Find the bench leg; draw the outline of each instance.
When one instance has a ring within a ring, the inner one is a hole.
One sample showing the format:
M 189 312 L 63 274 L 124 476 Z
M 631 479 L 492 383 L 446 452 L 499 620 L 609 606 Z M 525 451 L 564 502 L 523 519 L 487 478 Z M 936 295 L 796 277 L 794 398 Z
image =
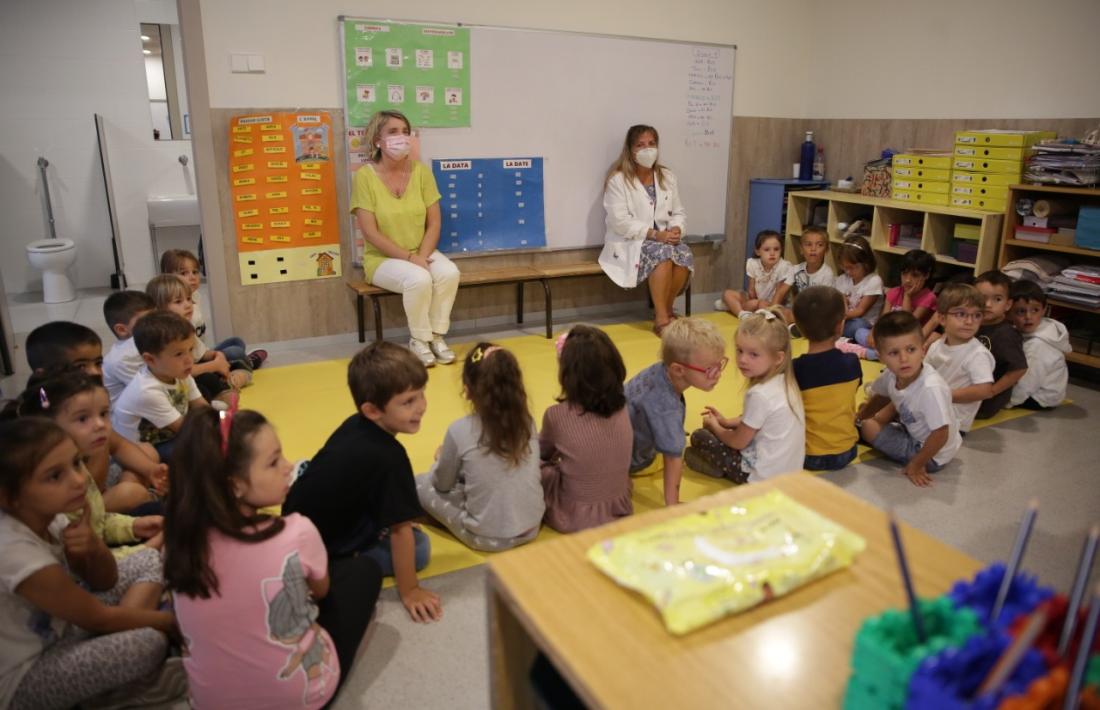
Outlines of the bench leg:
M 685 295 L 685 315 L 691 317 L 692 305 L 691 303 L 692 299 L 692 293 L 690 280 L 686 286 Z
M 362 294 L 357 294 L 357 311 L 358 333 L 358 343 L 365 343 L 365 324 L 364 301 Z
M 375 328 L 376 342 L 381 342 L 383 339 L 383 328 L 381 311 L 379 299 L 375 296 L 371 296 L 373 314 L 375 323 Z
M 541 279 L 541 283 L 543 287 L 545 299 L 545 317 L 546 339 L 552 339 L 552 297 L 549 279 Z
M 516 290 L 517 324 L 523 324 L 524 320 L 524 282 L 517 282 Z

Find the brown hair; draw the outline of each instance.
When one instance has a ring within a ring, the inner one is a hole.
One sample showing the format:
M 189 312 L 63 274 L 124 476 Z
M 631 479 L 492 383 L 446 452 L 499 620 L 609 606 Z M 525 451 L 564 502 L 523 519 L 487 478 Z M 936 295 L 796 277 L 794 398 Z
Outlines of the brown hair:
M 637 171 L 638 165 L 634 157 L 633 145 L 644 133 L 652 133 L 659 148 L 660 139 L 657 131 L 654 127 L 643 124 L 638 124 L 630 127 L 627 131 L 620 154 L 610 167 L 605 178 L 605 188 L 616 173 L 622 173 L 627 184 L 637 181 Z M 658 162 L 654 164 L 652 168 L 658 184 L 661 188 L 665 188 L 664 173 L 666 168 Z
M 9 401 L 0 414 L 0 418 L 8 419 L 15 417 L 38 416 L 52 419 L 57 415 L 64 402 L 85 392 L 104 388 L 103 384 L 85 373 L 82 369 L 73 367 L 59 370 L 52 370 L 34 374 L 30 377 L 24 390 L 16 399 Z
M 411 122 L 403 113 L 393 110 L 382 110 L 373 114 L 365 130 L 364 142 L 369 152 L 369 161 L 376 163 L 381 159 L 382 151 L 376 144 L 380 137 L 381 131 L 388 120 L 392 118 L 403 121 L 408 129 L 412 131 Z
M 193 262 L 196 268 L 200 267 L 199 259 L 189 250 L 179 249 L 172 249 L 164 252 L 161 257 L 160 262 L 160 270 L 162 274 L 175 274 L 189 262 Z
M 268 423 L 262 414 L 245 409 L 232 415 L 225 455 L 222 451 L 221 415 L 212 408 L 202 407 L 189 411 L 178 434 L 169 470 L 171 494 L 167 499 L 164 522 L 164 577 L 169 588 L 178 593 L 205 599 L 219 592 L 219 581 L 209 562 L 209 535 L 215 531 L 234 539 L 249 543 L 267 540 L 282 531 L 285 522 L 280 518 L 258 513 L 248 516 L 241 512 L 233 487 L 232 478 L 245 479 L 253 457 L 252 440 L 257 431 Z M 267 521 L 273 521 L 270 525 L 259 527 Z
M 139 353 L 146 354 L 158 355 L 172 343 L 191 338 L 194 334 L 194 329 L 191 323 L 178 314 L 168 311 L 155 311 L 140 318 L 135 325 L 133 332 L 134 343 Z
M 984 310 L 985 299 L 977 288 L 969 284 L 959 283 L 948 283 L 943 285 L 937 297 L 937 311 L 941 314 L 945 314 L 955 308 L 967 306 Z
M 754 242 L 754 252 L 758 250 L 770 239 L 774 239 L 778 241 L 782 250 L 783 242 L 781 234 L 774 230 L 766 229 L 759 232 L 756 236 Z
M 586 413 L 590 412 L 605 418 L 619 411 L 625 405 L 624 382 L 626 375 L 625 366 L 620 353 L 605 332 L 592 326 L 576 325 L 568 332 L 561 351 L 558 377 L 562 392 L 556 401 L 572 403 Z
M 868 276 L 876 272 L 877 265 L 875 257 L 867 240 L 861 236 L 853 235 L 845 239 L 839 251 L 838 262 L 846 262 L 863 265 Z
M 805 238 L 807 235 L 814 234 L 821 236 L 828 243 L 828 238 L 826 230 L 823 228 L 815 226 L 811 226 L 804 229 L 799 239 Z
M 468 398 L 481 422 L 482 433 L 479 444 L 490 452 L 503 458 L 514 466 L 521 464 L 530 453 L 531 440 L 535 433 L 535 425 L 529 411 L 527 397 L 518 361 L 510 351 L 487 342 L 480 342 L 466 356 L 462 372 L 462 380 Z
M 1047 304 L 1047 295 L 1036 282 L 1024 279 L 1020 279 L 1013 283 L 1010 290 L 1010 298 L 1014 301 L 1018 300 L 1033 301 L 1037 302 L 1044 306 Z
M 805 289 L 796 296 L 792 309 L 797 326 L 809 341 L 816 342 L 835 340 L 837 325 L 843 321 L 846 310 L 844 295 L 831 286 L 815 285 Z
M 68 436 L 61 427 L 51 420 L 40 417 L 25 417 L 0 423 L 0 450 L 3 454 L 0 458 L 0 488 L 11 502 L 19 495 L 23 485 L 33 473 L 36 465 Z
M 428 378 L 427 370 L 421 361 L 406 348 L 384 341 L 378 341 L 368 345 L 353 357 L 348 366 L 348 386 L 357 409 L 361 408 L 364 403 L 370 403 L 382 410 L 393 397 L 411 389 L 421 389 L 426 385 Z
M 32 370 L 45 370 L 63 367 L 70 364 L 70 352 L 83 345 L 102 345 L 100 337 L 92 330 L 84 325 L 68 321 L 53 321 L 35 328 L 27 337 L 25 347 L 28 364 Z
M 915 333 L 919 338 L 923 335 L 920 323 L 914 315 L 906 311 L 898 310 L 884 315 L 875 322 L 872 331 L 874 339 L 880 352 L 885 346 L 885 339 L 899 337 Z
M 103 308 L 104 316 L 108 326 L 113 332 L 116 325 L 128 325 L 129 321 L 139 312 L 155 310 L 156 305 L 151 296 L 144 292 L 133 290 L 124 290 L 113 293 L 105 300 Z
M 148 282 L 146 288 L 147 295 L 153 299 L 156 308 L 165 309 L 174 300 L 179 297 L 190 299 L 192 295 L 191 289 L 182 278 L 174 273 L 165 273 L 155 277 Z
M 1007 295 L 1012 289 L 1013 279 L 999 270 L 989 270 L 979 275 L 976 279 L 975 283 L 988 283 L 996 287 L 1003 288 Z

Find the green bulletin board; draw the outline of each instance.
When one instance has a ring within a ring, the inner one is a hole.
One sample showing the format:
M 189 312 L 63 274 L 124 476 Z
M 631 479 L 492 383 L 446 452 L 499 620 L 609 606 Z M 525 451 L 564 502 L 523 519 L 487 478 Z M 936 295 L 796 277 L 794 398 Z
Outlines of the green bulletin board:
M 363 127 L 375 111 L 391 109 L 403 112 L 416 127 L 470 127 L 469 29 L 463 27 L 411 24 L 342 17 L 346 75 L 347 125 Z

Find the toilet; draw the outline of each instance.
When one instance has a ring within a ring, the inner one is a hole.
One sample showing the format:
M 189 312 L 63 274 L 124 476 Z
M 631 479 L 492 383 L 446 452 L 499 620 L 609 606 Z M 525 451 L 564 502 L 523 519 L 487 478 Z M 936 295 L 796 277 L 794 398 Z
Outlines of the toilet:
M 77 295 L 66 270 L 76 261 L 76 243 L 69 239 L 43 239 L 28 244 L 26 250 L 30 264 L 42 272 L 44 303 L 60 303 L 74 300 Z

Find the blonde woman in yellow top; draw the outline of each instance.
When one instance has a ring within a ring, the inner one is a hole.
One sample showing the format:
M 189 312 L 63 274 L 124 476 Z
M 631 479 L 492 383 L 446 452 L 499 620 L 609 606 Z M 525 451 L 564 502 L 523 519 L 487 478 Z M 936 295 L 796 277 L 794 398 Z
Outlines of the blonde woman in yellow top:
M 366 144 L 370 149 L 370 162 L 355 172 L 351 208 L 366 242 L 363 263 L 366 280 L 379 287 L 402 294 L 411 337 L 408 348 L 427 366 L 454 363 L 455 355 L 443 338 L 450 328 L 450 314 L 456 295 L 460 274 L 456 266 L 438 250 L 441 220 L 439 201 L 441 197 L 431 170 L 410 155 L 414 140 L 408 119 L 397 111 L 380 111 L 373 116 L 366 130 Z

